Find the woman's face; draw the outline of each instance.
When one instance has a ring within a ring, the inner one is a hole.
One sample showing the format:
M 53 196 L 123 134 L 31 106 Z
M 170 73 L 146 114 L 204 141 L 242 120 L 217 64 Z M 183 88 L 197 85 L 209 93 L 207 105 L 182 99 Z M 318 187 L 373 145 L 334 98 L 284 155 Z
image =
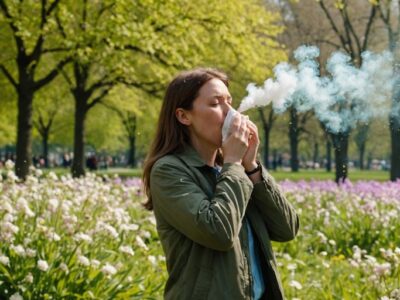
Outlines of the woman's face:
M 196 142 L 206 146 L 217 148 L 221 147 L 222 143 L 222 128 L 225 118 L 232 103 L 232 99 L 227 87 L 221 80 L 215 78 L 210 80 L 200 88 L 198 97 L 194 101 L 192 110 L 186 112 L 190 122 L 189 127 L 192 143 Z

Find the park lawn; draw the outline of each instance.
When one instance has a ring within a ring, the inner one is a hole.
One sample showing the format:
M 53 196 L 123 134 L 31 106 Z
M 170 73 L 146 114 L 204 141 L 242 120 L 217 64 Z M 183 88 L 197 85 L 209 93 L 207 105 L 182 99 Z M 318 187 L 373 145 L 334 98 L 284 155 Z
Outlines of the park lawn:
M 335 172 L 328 172 L 324 170 L 301 170 L 298 172 L 292 172 L 284 170 L 279 170 L 277 171 L 270 171 L 276 180 L 280 181 L 285 180 L 298 181 L 303 180 L 307 181 L 316 180 L 335 180 Z M 367 170 L 363 171 L 354 169 L 349 170 L 349 179 L 352 181 L 368 180 L 385 181 L 389 180 L 389 171 L 371 170 Z M 110 168 L 106 170 L 99 170 L 94 173 L 101 175 L 107 175 L 112 176 L 117 175 L 122 178 L 133 177 L 142 177 L 142 169 L 138 168 L 133 169 L 131 168 Z M 69 169 L 56 168 L 50 170 L 59 175 L 64 175 L 69 173 Z M 49 171 L 45 170 L 45 174 Z

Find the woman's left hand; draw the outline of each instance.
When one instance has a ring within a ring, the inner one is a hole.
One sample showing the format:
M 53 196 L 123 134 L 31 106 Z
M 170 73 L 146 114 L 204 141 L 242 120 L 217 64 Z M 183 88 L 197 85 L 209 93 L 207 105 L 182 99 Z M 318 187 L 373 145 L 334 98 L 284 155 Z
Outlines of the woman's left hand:
M 244 155 L 242 160 L 242 164 L 246 171 L 248 171 L 252 170 L 257 167 L 257 162 L 256 162 L 259 144 L 260 143 L 258 133 L 258 129 L 257 127 L 252 121 L 248 120 L 247 122 L 247 126 L 250 131 L 250 135 L 248 141 L 248 146 L 247 150 Z

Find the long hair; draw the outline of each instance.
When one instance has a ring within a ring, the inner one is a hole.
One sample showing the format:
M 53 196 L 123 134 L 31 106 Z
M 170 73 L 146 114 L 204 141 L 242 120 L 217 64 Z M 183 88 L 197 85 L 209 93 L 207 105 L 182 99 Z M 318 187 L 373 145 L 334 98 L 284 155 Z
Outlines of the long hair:
M 153 209 L 152 197 L 150 190 L 150 174 L 153 166 L 157 160 L 166 155 L 183 151 L 184 147 L 190 144 L 190 139 L 188 127 L 179 122 L 175 114 L 177 108 L 182 108 L 190 111 L 193 107 L 193 102 L 197 97 L 202 86 L 210 80 L 215 78 L 220 79 L 228 88 L 228 78 L 226 74 L 215 69 L 205 68 L 200 68 L 192 70 L 183 72 L 177 75 L 170 83 L 166 91 L 160 113 L 158 123 L 156 134 L 144 164 L 143 178 L 144 191 L 148 198 L 146 203 L 144 203 L 144 207 L 149 210 Z M 218 163 L 222 162 L 222 156 L 220 151 L 217 156 Z

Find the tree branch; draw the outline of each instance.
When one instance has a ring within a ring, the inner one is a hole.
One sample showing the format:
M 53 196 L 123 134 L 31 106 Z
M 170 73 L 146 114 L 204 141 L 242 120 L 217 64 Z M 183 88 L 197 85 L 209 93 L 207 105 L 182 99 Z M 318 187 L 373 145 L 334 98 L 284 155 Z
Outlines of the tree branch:
M 350 33 L 351 35 L 355 41 L 358 51 L 357 50 L 357 55 L 360 56 L 361 52 L 362 52 L 361 47 L 360 39 L 359 38 L 355 31 L 348 15 L 347 8 L 347 3 L 342 13 L 343 15 L 344 25 L 346 29 L 346 33 L 348 34 L 348 38 L 350 42 L 351 40 Z M 361 64 L 361 60 L 359 63 Z
M 327 44 L 332 46 L 338 49 L 341 48 L 341 45 L 335 43 L 329 40 L 321 39 L 317 39 L 316 38 L 315 43 Z
M 372 5 L 371 11 L 365 31 L 364 36 L 364 41 L 361 50 L 364 51 L 367 49 L 368 44 L 368 40 L 371 28 L 372 28 L 373 21 L 374 21 L 377 9 L 378 8 L 374 5 Z
M 67 35 L 61 23 L 61 21 L 58 14 L 57 13 L 55 17 L 57 25 L 57 26 L 63 38 L 67 38 Z
M 58 63 L 57 66 L 44 77 L 41 79 L 35 82 L 34 87 L 35 90 L 39 90 L 42 87 L 47 84 L 57 76 L 62 68 L 72 60 L 69 56 Z
M 95 98 L 89 103 L 88 103 L 87 107 L 87 111 L 89 110 L 98 103 L 102 101 L 107 94 L 109 93 L 112 88 L 113 87 L 108 87 L 102 91 L 100 95 Z
M 119 83 L 121 83 L 127 86 L 134 87 L 146 92 L 147 93 L 156 97 L 160 96 L 158 94 L 162 89 L 159 85 L 158 87 L 159 83 L 157 82 L 139 82 L 129 81 L 123 78 L 118 78 L 115 80 Z
M 72 50 L 72 48 L 60 47 L 53 48 L 43 49 L 42 52 L 43 54 L 48 53 L 54 53 L 68 51 Z
M 1 63 L 0 68 L 4 74 L 5 76 L 10 82 L 14 87 L 16 89 L 18 89 L 18 84 L 12 76 L 11 74 L 4 65 L 2 65 Z
M 350 53 L 350 49 L 347 48 L 347 43 L 343 36 L 340 32 L 333 19 L 331 15 L 325 5 L 323 0 L 319 1 L 319 3 L 321 8 L 325 14 L 332 28 L 340 40 L 344 49 L 346 50 L 346 52 Z
M 56 0 L 51 4 L 49 9 L 47 10 L 46 11 L 47 0 L 42 0 L 41 3 L 41 15 L 40 32 L 39 36 L 37 39 L 36 44 L 32 52 L 28 57 L 29 59 L 33 61 L 37 61 L 38 60 L 41 53 L 43 53 L 42 50 L 43 45 L 44 41 L 43 31 L 42 31 L 44 27 L 48 21 L 48 19 L 51 13 L 55 8 L 58 4 L 60 0 Z
M 8 18 L 10 22 L 9 23 L 10 26 L 14 34 L 13 35 L 17 45 L 17 51 L 19 52 L 23 52 L 26 50 L 25 49 L 22 38 L 18 35 L 19 30 L 15 24 L 14 24 L 12 15 L 10 13 L 7 6 L 6 5 L 4 0 L 0 0 L 0 8 L 3 12 L 6 18 Z

